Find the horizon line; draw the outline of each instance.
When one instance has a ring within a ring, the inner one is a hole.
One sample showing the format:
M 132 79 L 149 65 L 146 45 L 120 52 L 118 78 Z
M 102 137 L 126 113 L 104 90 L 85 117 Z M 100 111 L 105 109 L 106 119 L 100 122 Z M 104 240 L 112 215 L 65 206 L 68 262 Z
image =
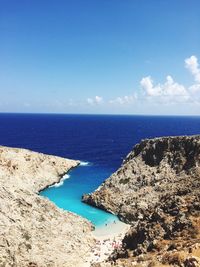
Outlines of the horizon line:
M 27 115 L 67 115 L 92 116 L 144 116 L 161 117 L 200 117 L 200 115 L 194 114 L 195 115 L 189 114 L 124 114 L 102 113 L 66 113 L 48 112 L 1 112 L 0 110 L 0 114 L 10 114 Z

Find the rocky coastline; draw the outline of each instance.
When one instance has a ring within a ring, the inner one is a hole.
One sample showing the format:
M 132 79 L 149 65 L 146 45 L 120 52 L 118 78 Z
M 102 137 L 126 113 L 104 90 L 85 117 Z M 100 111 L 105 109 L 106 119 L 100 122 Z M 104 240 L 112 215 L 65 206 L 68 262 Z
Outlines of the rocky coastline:
M 194 266 L 200 266 L 200 135 L 190 136 L 166 137 L 142 140 L 139 144 L 136 145 L 123 162 L 122 166 L 103 183 L 95 192 L 83 196 L 83 201 L 89 204 L 111 212 L 119 216 L 122 221 L 131 224 L 131 228 L 126 234 L 122 242 L 124 246 L 120 249 L 116 249 L 107 261 L 93 265 L 98 267 L 121 266 L 183 266 L 187 267 Z
M 88 221 L 81 217 L 70 212 L 67 212 L 60 209 L 47 199 L 37 194 L 43 189 L 60 181 L 64 174 L 79 164 L 79 161 L 70 160 L 17 148 L 0 147 L 0 244 L 0 266 L 3 267 L 52 267 L 50 266 L 66 267 L 83 266 L 87 259 L 95 242 L 91 232 L 93 227 Z
M 127 156 L 119 169 L 106 180 L 95 192 L 83 196 L 83 201 L 94 206 L 116 214 L 122 221 L 129 224 L 126 231 L 110 236 L 96 238 L 92 232 L 93 227 L 87 220 L 73 213 L 61 210 L 50 201 L 38 194 L 42 190 L 58 182 L 70 169 L 79 165 L 79 161 L 70 160 L 17 148 L 0 147 L 0 266 L 5 267 L 86 267 L 107 267 L 116 266 L 120 267 L 139 266 L 149 267 L 158 266 L 174 266 L 193 267 L 200 266 L 200 135 L 190 136 L 166 137 L 142 140 Z M 120 246 L 113 248 L 113 244 L 120 243 Z

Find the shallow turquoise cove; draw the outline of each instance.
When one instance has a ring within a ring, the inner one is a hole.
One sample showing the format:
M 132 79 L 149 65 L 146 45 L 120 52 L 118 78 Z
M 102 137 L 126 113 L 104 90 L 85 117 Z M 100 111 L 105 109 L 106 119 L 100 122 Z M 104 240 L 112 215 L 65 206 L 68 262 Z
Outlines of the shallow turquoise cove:
M 45 196 L 55 203 L 59 207 L 69 211 L 73 212 L 82 216 L 86 218 L 93 223 L 96 227 L 100 227 L 104 225 L 119 220 L 116 216 L 93 207 L 81 202 L 81 198 L 83 194 L 91 192 L 98 187 L 98 186 L 109 174 L 107 171 L 97 166 L 90 164 L 82 163 L 82 164 L 68 173 L 64 178 L 66 178 L 65 180 L 60 182 L 60 183 L 48 188 L 41 192 L 41 195 Z

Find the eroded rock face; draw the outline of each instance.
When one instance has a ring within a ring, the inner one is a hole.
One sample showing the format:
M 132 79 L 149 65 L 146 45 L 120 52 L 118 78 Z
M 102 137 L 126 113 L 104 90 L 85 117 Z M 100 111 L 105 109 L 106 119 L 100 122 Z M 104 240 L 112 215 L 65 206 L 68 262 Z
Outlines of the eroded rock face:
M 161 250 L 170 252 L 174 250 L 186 249 L 195 245 L 199 245 L 200 215 L 200 136 L 184 136 L 182 137 L 167 137 L 143 140 L 140 144 L 136 145 L 133 150 L 124 161 L 120 169 L 118 170 L 109 178 L 93 193 L 83 197 L 83 201 L 93 205 L 112 212 L 116 214 L 125 222 L 132 224 L 132 227 L 125 237 L 123 243 L 125 249 L 129 250 L 129 255 L 135 257 L 148 252 L 152 253 L 156 251 L 162 254 Z M 160 260 L 162 263 L 162 256 Z
M 62 176 L 70 169 L 78 165 L 78 161 L 69 160 L 54 156 L 50 156 L 22 149 L 17 149 L 4 147 L 0 147 L 0 266 L 26 267 L 29 266 L 46 267 L 57 266 L 61 267 L 76 266 L 82 266 L 94 241 L 91 235 L 91 231 L 92 227 L 90 223 L 82 218 L 72 213 L 63 211 L 48 200 L 36 194 L 46 187 L 59 181 Z

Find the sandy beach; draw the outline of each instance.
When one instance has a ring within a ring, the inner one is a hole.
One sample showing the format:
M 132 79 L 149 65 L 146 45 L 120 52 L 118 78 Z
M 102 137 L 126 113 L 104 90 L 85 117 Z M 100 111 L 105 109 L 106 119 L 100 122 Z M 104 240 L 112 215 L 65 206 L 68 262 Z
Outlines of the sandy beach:
M 116 221 L 108 224 L 104 226 L 98 228 L 94 230 L 93 235 L 96 241 L 96 246 L 92 249 L 91 254 L 88 259 L 84 267 L 88 267 L 91 263 L 95 263 L 100 262 L 106 260 L 113 251 L 117 248 L 121 246 L 123 237 L 130 227 L 131 226 L 120 221 Z

